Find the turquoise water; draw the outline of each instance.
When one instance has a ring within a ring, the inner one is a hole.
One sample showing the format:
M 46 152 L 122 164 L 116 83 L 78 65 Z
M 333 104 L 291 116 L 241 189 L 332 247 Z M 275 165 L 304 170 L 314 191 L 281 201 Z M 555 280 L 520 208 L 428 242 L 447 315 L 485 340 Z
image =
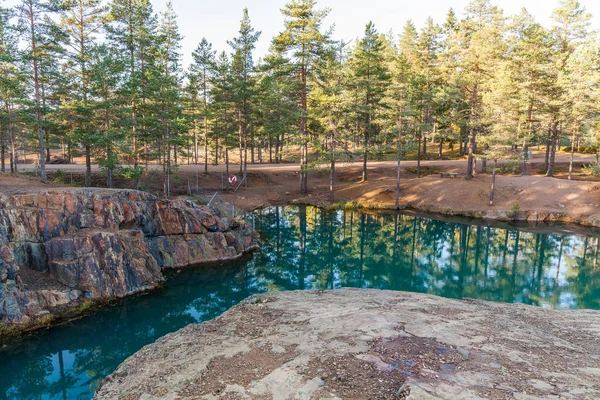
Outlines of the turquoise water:
M 87 317 L 23 337 L 0 349 L 0 399 L 90 399 L 98 383 L 131 354 L 160 337 L 191 323 L 214 318 L 249 295 L 266 291 L 337 288 L 344 286 L 424 292 L 452 298 L 468 297 L 565 309 L 585 308 L 600 309 L 599 233 L 574 229 L 568 227 L 492 226 L 402 214 L 372 215 L 350 211 L 329 212 L 311 207 L 277 207 L 257 213 L 256 224 L 264 240 L 261 250 L 252 256 L 223 266 L 190 268 L 171 275 L 163 288 L 146 295 L 129 298 Z

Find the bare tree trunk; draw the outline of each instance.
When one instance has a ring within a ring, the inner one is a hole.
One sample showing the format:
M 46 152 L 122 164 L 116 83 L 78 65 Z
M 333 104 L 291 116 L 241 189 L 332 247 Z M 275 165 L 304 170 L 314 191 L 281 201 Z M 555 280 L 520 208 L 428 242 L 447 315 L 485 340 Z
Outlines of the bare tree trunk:
M 229 189 L 229 162 L 228 149 L 226 146 L 225 151 L 225 155 L 226 173 L 226 184 L 225 182 L 226 193 Z
M 367 174 L 368 152 L 369 130 L 370 122 L 369 117 L 367 117 L 367 121 L 364 134 L 364 139 L 363 160 L 363 168 L 362 179 L 363 181 L 367 181 Z
M 474 155 L 476 143 L 477 126 L 476 128 L 477 118 L 476 105 L 478 101 L 478 86 L 476 83 L 473 89 L 472 103 L 469 113 L 469 121 L 470 123 L 468 139 L 468 157 L 467 164 L 466 179 L 472 179 L 474 175 Z M 477 65 L 477 72 L 479 70 Z
M 247 131 L 244 135 L 244 168 L 243 172 L 244 188 L 247 188 L 247 164 L 248 154 Z
M 401 163 L 402 153 L 400 141 L 400 132 L 398 136 L 397 151 L 397 165 L 396 176 L 397 180 L 396 183 L 395 200 L 395 204 L 396 210 L 400 208 L 399 202 L 400 198 L 400 191 L 401 167 Z
M 552 140 L 546 175 L 548 178 L 553 176 L 555 160 L 555 156 L 558 144 L 559 138 L 558 122 L 554 120 L 551 125 Z
M 91 148 L 89 144 L 86 144 L 85 147 L 86 170 L 85 177 L 85 186 L 90 188 L 91 184 Z
M 5 148 L 4 131 L 2 123 L 0 121 L 0 158 L 1 162 L 0 169 L 1 172 L 5 172 Z
M 523 160 L 522 164 L 521 175 L 527 175 L 527 166 L 529 158 L 529 145 L 526 141 L 523 147 Z
M 569 170 L 568 179 L 570 180 L 572 179 L 572 175 L 574 158 L 575 138 L 575 130 L 574 128 L 572 133 L 571 140 L 571 150 L 570 155 Z
M 198 144 L 197 125 L 197 118 L 195 118 L 194 121 L 194 130 L 193 134 L 194 148 L 194 164 L 197 165 L 198 165 Z
M 497 161 L 495 158 L 494 162 L 492 175 L 492 179 L 490 193 L 489 197 L 490 201 L 490 206 L 494 205 L 493 204 L 495 192 L 496 174 L 497 165 Z
M 335 131 L 332 130 L 331 137 L 331 165 L 330 188 L 330 194 L 329 199 L 332 204 L 334 202 L 335 180 Z
M 421 172 L 421 142 L 422 138 L 420 132 L 419 133 L 418 137 L 417 156 L 417 178 L 420 178 Z
M 546 149 L 545 153 L 544 170 L 547 171 L 548 169 L 550 153 L 551 141 L 550 139 L 546 139 Z

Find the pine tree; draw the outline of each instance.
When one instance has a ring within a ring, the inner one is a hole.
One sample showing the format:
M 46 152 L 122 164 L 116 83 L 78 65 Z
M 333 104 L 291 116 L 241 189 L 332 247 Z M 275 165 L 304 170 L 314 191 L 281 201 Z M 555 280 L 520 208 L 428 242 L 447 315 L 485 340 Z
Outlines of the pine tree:
M 345 44 L 343 41 L 338 44 L 339 52 L 339 58 L 337 49 L 330 53 L 326 63 L 316 78 L 316 84 L 308 99 L 308 107 L 315 116 L 315 120 L 317 121 L 324 131 L 326 136 L 326 147 L 329 146 L 330 166 L 330 189 L 329 200 L 332 204 L 335 199 L 335 178 L 336 144 L 341 142 L 342 138 L 340 132 L 345 120 L 344 116 L 345 112 L 344 95 L 344 65 L 346 60 L 343 51 Z
M 71 84 L 69 99 L 64 106 L 71 110 L 70 118 L 73 122 L 71 129 L 75 137 L 85 148 L 85 159 L 86 165 L 85 186 L 91 186 L 91 158 L 92 148 L 98 140 L 97 129 L 90 122 L 92 116 L 93 100 L 91 94 L 92 89 L 90 61 L 91 57 L 91 50 L 95 43 L 98 35 L 102 34 L 103 20 L 106 9 L 102 7 L 100 0 L 65 0 L 64 6 L 65 10 L 62 16 L 60 25 L 66 33 L 68 38 L 68 44 L 66 53 Z
M 9 152 L 10 167 L 11 172 L 15 172 L 16 161 L 15 134 L 15 121 L 17 117 L 15 108 L 15 104 L 25 97 L 25 88 L 24 82 L 26 78 L 22 66 L 19 61 L 18 44 L 19 29 L 10 22 L 14 14 L 12 10 L 0 7 L 0 168 L 0 172 L 6 172 L 5 161 Z M 10 151 L 7 150 L 10 143 Z
M 286 4 L 282 11 L 285 18 L 285 30 L 273 39 L 274 48 L 287 62 L 278 66 L 288 70 L 296 83 L 296 97 L 299 107 L 298 130 L 301 138 L 300 175 L 300 193 L 304 194 L 308 193 L 308 147 L 309 133 L 307 128 L 308 116 L 307 100 L 311 89 L 311 84 L 310 80 L 315 70 L 322 60 L 326 44 L 329 40 L 329 32 L 321 32 L 321 25 L 330 10 L 315 10 L 316 0 L 293 0 Z
M 240 24 L 239 36 L 228 42 L 234 52 L 232 56 L 233 90 L 237 111 L 240 152 L 240 173 L 243 173 L 244 186 L 247 187 L 247 162 L 248 140 L 248 132 L 250 121 L 252 101 L 255 94 L 254 86 L 255 82 L 253 78 L 254 66 L 252 55 L 255 45 L 262 32 L 255 32 L 250 20 L 247 7 L 243 11 L 243 17 Z
M 123 142 L 126 137 L 126 132 L 119 128 L 119 121 L 125 118 L 123 105 L 120 101 L 118 94 L 120 80 L 125 70 L 126 59 L 114 49 L 105 44 L 95 45 L 89 49 L 89 60 L 90 94 L 96 99 L 92 107 L 93 123 L 97 133 L 96 144 L 105 150 L 103 156 L 98 159 L 98 165 L 106 171 L 107 187 L 112 189 L 114 172 L 119 163 L 119 144 Z
M 157 65 L 159 69 L 160 89 L 155 98 L 159 105 L 159 117 L 162 127 L 162 136 L 160 140 L 160 152 L 164 155 L 163 168 L 164 178 L 163 191 L 165 198 L 170 198 L 170 184 L 173 167 L 172 156 L 175 157 L 175 165 L 177 162 L 178 146 L 182 144 L 178 137 L 182 114 L 180 84 L 180 75 L 181 71 L 180 62 L 180 43 L 182 38 L 179 32 L 172 3 L 168 1 L 166 10 L 162 13 L 158 31 L 159 39 L 157 49 Z
M 190 75 L 195 84 L 198 89 L 200 99 L 198 110 L 203 120 L 204 142 L 204 157 L 205 173 L 208 173 L 208 151 L 209 129 L 209 102 L 211 94 L 212 79 L 213 79 L 212 73 L 214 69 L 216 51 L 212 50 L 212 45 L 204 37 L 196 49 L 192 54 L 194 61 L 190 68 Z M 197 117 L 194 120 L 194 153 L 195 163 L 198 164 Z
M 386 66 L 384 54 L 384 38 L 376 30 L 371 21 L 366 25 L 364 37 L 358 41 L 356 48 L 349 61 L 348 66 L 349 70 L 348 85 L 353 94 L 353 100 L 363 133 L 363 168 L 362 177 L 363 181 L 367 181 L 368 150 L 371 138 L 377 135 L 378 125 L 376 120 L 381 113 L 381 109 L 384 105 L 383 100 L 391 78 Z
M 145 69 L 149 67 L 147 58 L 154 56 L 153 48 L 156 44 L 156 31 L 157 22 L 149 0 L 113 0 L 110 6 L 110 12 L 108 18 L 110 24 L 106 25 L 109 44 L 128 56 L 127 65 L 127 71 L 123 78 L 124 82 L 120 94 L 127 102 L 129 109 L 129 121 L 123 121 L 122 125 L 131 131 L 128 137 L 131 144 L 130 154 L 133 159 L 134 171 L 138 168 L 140 152 L 138 143 L 141 135 L 145 141 L 145 155 L 147 163 L 148 151 L 148 132 L 138 132 L 140 125 L 138 118 L 139 108 L 147 105 L 139 105 L 144 92 L 148 93 L 148 87 L 142 87 L 144 80 L 153 75 Z M 136 179 L 136 189 L 139 183 Z
M 477 138 L 477 135 L 484 132 L 484 125 L 482 120 L 484 111 L 482 98 L 489 87 L 490 79 L 503 51 L 504 18 L 501 11 L 488 0 L 472 0 L 466 10 L 466 17 L 457 33 L 459 36 L 456 42 L 459 46 L 457 52 L 460 59 L 459 66 L 461 70 L 461 79 L 463 83 L 463 90 L 467 92 L 468 114 L 468 156 L 466 174 L 467 179 L 473 178 Z
M 552 176 L 553 172 L 555 155 L 560 137 L 559 125 L 571 125 L 571 146 L 570 177 L 572 169 L 573 160 L 574 140 L 579 128 L 579 122 L 569 116 L 574 98 L 569 93 L 570 80 L 576 78 L 570 74 L 570 69 L 573 65 L 569 61 L 583 42 L 587 39 L 591 16 L 580 4 L 577 0 L 561 0 L 559 6 L 552 14 L 554 25 L 552 32 L 555 42 L 555 58 L 553 68 L 555 86 L 551 104 L 552 110 L 551 114 L 552 122 L 552 144 L 546 176 Z
M 25 60 L 30 63 L 32 75 L 33 109 L 35 116 L 35 125 L 39 147 L 39 160 L 41 171 L 41 181 L 46 184 L 47 180 L 45 163 L 44 128 L 44 114 L 43 110 L 41 82 L 44 77 L 41 70 L 41 64 L 49 58 L 53 57 L 52 49 L 56 48 L 55 43 L 57 28 L 53 20 L 46 17 L 56 10 L 53 4 L 44 2 L 40 0 L 22 0 L 16 8 L 17 12 L 19 13 L 20 23 L 24 28 L 22 32 L 28 46 L 25 56 Z

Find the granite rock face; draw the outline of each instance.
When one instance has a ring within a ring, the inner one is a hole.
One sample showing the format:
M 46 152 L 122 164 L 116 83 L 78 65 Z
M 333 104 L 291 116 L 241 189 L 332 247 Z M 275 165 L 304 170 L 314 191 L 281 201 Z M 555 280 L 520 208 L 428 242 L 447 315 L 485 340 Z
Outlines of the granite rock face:
M 179 268 L 195 264 L 233 259 L 254 248 L 256 235 L 250 227 L 231 218 L 221 217 L 219 211 L 184 200 L 162 201 L 147 193 L 130 190 L 109 191 L 105 190 L 76 190 L 50 192 L 28 195 L 0 196 L 0 323 L 24 325 L 50 313 L 57 307 L 86 299 L 121 297 L 156 287 L 164 278 L 162 272 L 163 268 Z
M 203 400 L 248 399 L 304 399 L 308 400 L 377 399 L 404 399 L 409 392 L 408 400 L 543 399 L 600 400 L 600 312 L 589 310 L 561 311 L 517 304 L 494 303 L 470 299 L 456 300 L 417 293 L 397 292 L 372 289 L 341 289 L 332 291 L 300 291 L 274 292 L 251 297 L 213 320 L 191 325 L 161 338 L 132 355 L 101 383 L 94 397 L 99 400 L 152 399 L 198 399 Z

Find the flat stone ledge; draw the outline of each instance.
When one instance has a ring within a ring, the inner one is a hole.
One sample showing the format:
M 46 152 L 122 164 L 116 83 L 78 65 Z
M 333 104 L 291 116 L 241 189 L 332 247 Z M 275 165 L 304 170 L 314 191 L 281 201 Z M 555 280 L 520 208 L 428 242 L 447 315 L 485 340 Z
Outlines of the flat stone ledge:
M 414 293 L 357 289 L 342 289 L 333 291 L 305 291 L 270 293 L 251 297 L 214 320 L 201 324 L 193 324 L 162 338 L 130 357 L 99 386 L 95 399 L 404 399 L 410 387 L 409 399 L 600 399 L 600 311 L 560 311 L 529 306 L 469 300 L 454 300 Z

